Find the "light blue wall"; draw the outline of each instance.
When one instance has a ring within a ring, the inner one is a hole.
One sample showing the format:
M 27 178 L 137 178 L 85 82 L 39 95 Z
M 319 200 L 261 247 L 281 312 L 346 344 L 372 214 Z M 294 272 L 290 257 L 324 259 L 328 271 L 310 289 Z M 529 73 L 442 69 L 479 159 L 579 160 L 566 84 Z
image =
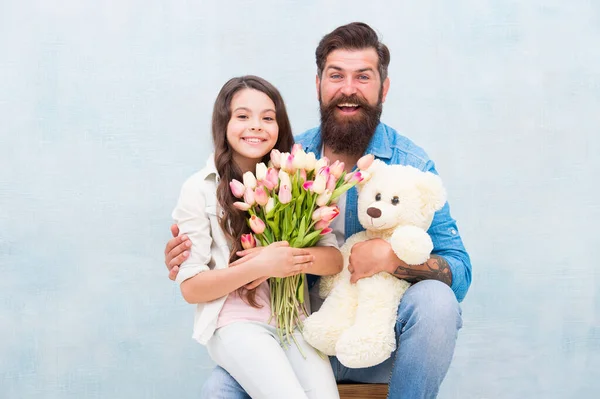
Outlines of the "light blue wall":
M 382 118 L 428 150 L 446 183 L 452 207 L 473 260 L 474 283 L 463 305 L 464 321 L 455 357 L 440 398 L 591 398 L 600 391 L 600 313 L 598 246 L 600 155 L 600 4 L 595 1 L 503 1 L 497 0 L 352 2 L 330 1 L 259 2 L 239 1 L 157 1 L 1 0 L 0 11 L 0 398 L 195 398 L 212 365 L 203 347 L 190 340 L 193 309 L 181 299 L 177 287 L 167 279 L 162 252 L 169 234 L 170 214 L 183 180 L 201 166 L 210 150 L 209 125 L 212 104 L 219 88 L 230 76 L 251 73 L 270 79 L 283 93 L 297 133 L 318 123 L 318 110 L 314 86 L 314 49 L 322 35 L 341 24 L 360 19 L 376 27 L 391 50 L 391 88 Z

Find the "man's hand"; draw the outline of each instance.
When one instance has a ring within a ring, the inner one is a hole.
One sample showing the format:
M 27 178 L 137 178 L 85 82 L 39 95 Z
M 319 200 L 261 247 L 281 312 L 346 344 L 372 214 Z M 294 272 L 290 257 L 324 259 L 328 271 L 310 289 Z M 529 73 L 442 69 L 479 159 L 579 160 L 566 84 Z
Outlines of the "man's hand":
M 174 224 L 170 227 L 173 238 L 168 241 L 164 251 L 165 255 L 165 263 L 169 271 L 169 278 L 174 281 L 179 271 L 179 266 L 189 257 L 191 245 L 191 242 L 186 234 L 178 237 L 179 231 L 178 226 Z
M 355 283 L 360 279 L 371 276 L 382 271 L 392 272 L 401 261 L 396 256 L 388 242 L 382 239 L 373 239 L 357 243 L 352 247 L 350 255 L 348 269 L 351 274 L 351 283 Z

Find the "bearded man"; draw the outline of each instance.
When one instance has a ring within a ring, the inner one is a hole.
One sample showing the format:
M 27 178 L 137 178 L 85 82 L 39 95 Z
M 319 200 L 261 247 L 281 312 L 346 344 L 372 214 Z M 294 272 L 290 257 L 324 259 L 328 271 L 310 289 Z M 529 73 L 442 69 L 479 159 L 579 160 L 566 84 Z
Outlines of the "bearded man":
M 471 283 L 471 263 L 447 203 L 442 210 L 437 212 L 429 230 L 434 246 L 430 259 L 422 265 L 409 265 L 398 259 L 387 242 L 381 239 L 374 239 L 356 244 L 352 249 L 349 264 L 352 282 L 384 271 L 414 284 L 406 292 L 398 309 L 396 328 L 397 348 L 388 360 L 376 366 L 360 369 L 347 369 L 334 357 L 330 358 L 338 382 L 389 383 L 389 398 L 435 398 L 451 363 L 458 332 L 462 325 L 460 303 L 464 298 Z M 316 83 L 321 115 L 321 125 L 298 136 L 296 140 L 308 152 L 343 162 L 348 172 L 363 154 L 371 154 L 387 164 L 411 165 L 421 170 L 437 173 L 433 162 L 421 148 L 380 121 L 381 112 L 391 83 L 387 75 L 390 56 L 387 46 L 380 42 L 377 33 L 365 23 L 352 23 L 337 28 L 322 38 L 316 50 L 317 77 Z M 341 247 L 346 238 L 362 230 L 357 213 L 357 192 L 355 188 L 339 199 L 340 216 L 331 225 Z M 224 369 L 216 367 L 204 385 L 201 398 L 250 398 Z M 181 264 L 189 255 L 190 241 L 186 236 L 178 236 L 177 226 L 171 226 L 174 238 L 169 241 L 165 250 L 165 259 L 171 280 L 175 277 Z M 309 285 L 313 286 L 318 277 L 309 275 Z M 314 311 L 320 304 L 313 304 Z

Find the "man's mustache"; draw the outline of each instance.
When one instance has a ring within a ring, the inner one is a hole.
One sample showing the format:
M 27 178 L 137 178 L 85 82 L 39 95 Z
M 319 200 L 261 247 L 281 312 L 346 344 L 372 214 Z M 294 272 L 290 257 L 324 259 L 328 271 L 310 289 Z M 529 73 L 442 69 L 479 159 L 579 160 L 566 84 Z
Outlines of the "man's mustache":
M 333 100 L 335 101 L 332 102 L 331 106 L 338 106 L 341 104 L 349 103 L 353 104 L 357 104 L 359 106 L 363 108 L 367 108 L 371 106 L 370 105 L 365 99 L 363 99 L 356 95 L 347 96 L 345 95 L 341 95 L 337 98 Z

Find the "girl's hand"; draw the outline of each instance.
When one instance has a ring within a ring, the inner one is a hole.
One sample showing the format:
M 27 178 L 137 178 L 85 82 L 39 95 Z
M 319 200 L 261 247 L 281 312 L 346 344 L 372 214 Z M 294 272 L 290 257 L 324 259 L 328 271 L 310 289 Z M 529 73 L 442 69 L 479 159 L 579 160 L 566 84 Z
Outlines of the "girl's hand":
M 309 253 L 306 249 L 298 248 L 290 248 L 288 242 L 283 241 L 273 243 L 266 247 L 258 247 L 243 251 L 238 252 L 238 255 L 243 257 L 230 264 L 230 266 L 239 266 L 252 260 L 253 267 L 259 268 L 263 277 L 252 282 L 246 286 L 254 288 L 264 281 L 269 277 L 286 277 L 295 275 L 303 272 L 310 266 L 314 260 L 314 256 Z
M 307 268 L 311 266 L 314 260 L 314 256 L 304 248 L 294 248 L 290 247 L 288 242 L 283 241 L 273 243 L 266 247 L 257 256 L 258 267 L 264 270 L 265 275 L 272 277 L 286 277 L 295 275 L 304 272 Z
M 254 247 L 246 250 L 238 251 L 237 255 L 241 258 L 230 264 L 230 266 L 238 266 L 245 263 L 249 260 L 255 257 L 258 253 L 266 247 Z M 270 277 L 268 276 L 263 276 L 249 283 L 244 286 L 247 290 L 251 290 L 257 287 L 264 282 Z
M 237 262 L 238 262 L 242 259 L 246 258 L 247 260 L 256 256 L 258 252 L 264 249 L 266 247 L 254 247 L 246 250 L 238 251 L 237 254 L 241 259 L 231 264 L 230 266 L 235 266 Z M 261 284 L 267 280 L 268 280 L 269 276 L 263 276 L 249 283 L 244 286 L 247 290 L 251 290 L 257 288 Z M 254 254 L 251 258 L 250 254 Z

